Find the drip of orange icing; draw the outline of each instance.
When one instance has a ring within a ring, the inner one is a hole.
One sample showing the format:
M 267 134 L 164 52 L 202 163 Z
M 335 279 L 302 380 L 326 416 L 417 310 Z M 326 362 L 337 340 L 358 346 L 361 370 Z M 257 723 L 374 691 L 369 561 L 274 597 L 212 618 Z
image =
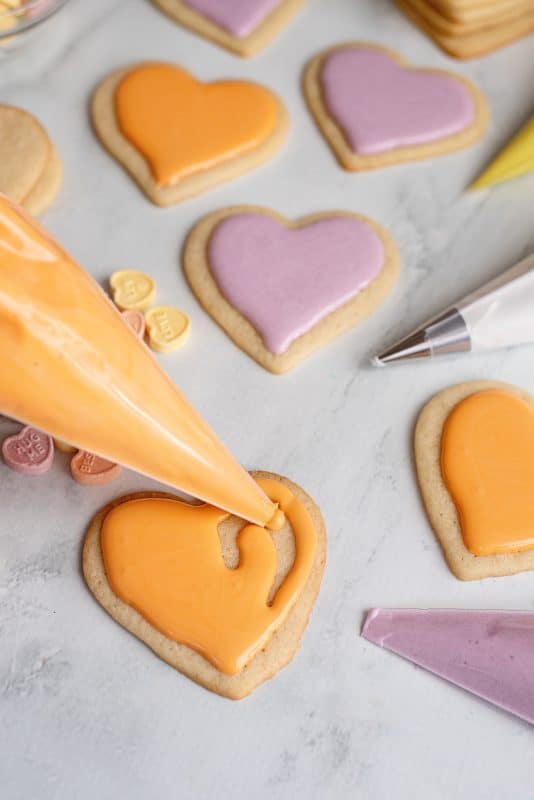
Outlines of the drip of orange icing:
M 105 518 L 101 532 L 101 549 L 107 578 L 114 593 L 122 600 L 135 608 L 149 623 L 166 636 L 199 652 L 219 670 L 228 674 L 239 672 L 267 642 L 283 623 L 305 585 L 312 569 L 317 541 L 317 535 L 312 519 L 303 505 L 285 485 L 271 479 L 260 479 L 259 484 L 272 500 L 277 502 L 291 525 L 295 542 L 295 560 L 269 606 L 267 600 L 276 572 L 276 551 L 270 535 L 264 528 L 248 524 L 238 533 L 239 565 L 234 569 L 227 568 L 223 561 L 217 527 L 228 515 L 210 506 L 192 506 L 173 499 L 158 498 L 127 501 L 113 508 Z
M 522 551 L 534 548 L 534 408 L 528 402 L 505 390 L 493 389 L 472 394 L 458 404 L 448 416 L 443 429 L 441 444 L 441 469 L 444 482 L 456 506 L 465 545 L 474 555 L 487 555 Z
M 120 81 L 115 92 L 115 110 L 118 126 L 123 134 L 147 160 L 156 182 L 161 186 L 172 185 L 191 174 L 212 168 L 223 162 L 241 155 L 263 143 L 274 132 L 279 113 L 277 100 L 269 90 L 256 84 L 242 81 L 226 81 L 204 84 L 182 69 L 173 65 L 161 63 L 148 63 L 130 70 Z
M 286 517 L 282 509 L 278 507 L 273 516 L 267 523 L 265 527 L 269 530 L 274 531 L 279 531 L 284 525 L 286 521 Z

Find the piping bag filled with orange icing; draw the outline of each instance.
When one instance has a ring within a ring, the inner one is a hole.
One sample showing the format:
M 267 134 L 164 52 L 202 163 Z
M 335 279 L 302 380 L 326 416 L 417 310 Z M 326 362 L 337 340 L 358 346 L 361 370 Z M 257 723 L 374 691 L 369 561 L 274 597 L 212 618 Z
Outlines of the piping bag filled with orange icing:
M 83 450 L 121 464 L 262 526 L 268 524 L 278 509 L 234 458 L 181 394 L 95 282 L 38 224 L 0 193 L 0 412 L 36 427 Z

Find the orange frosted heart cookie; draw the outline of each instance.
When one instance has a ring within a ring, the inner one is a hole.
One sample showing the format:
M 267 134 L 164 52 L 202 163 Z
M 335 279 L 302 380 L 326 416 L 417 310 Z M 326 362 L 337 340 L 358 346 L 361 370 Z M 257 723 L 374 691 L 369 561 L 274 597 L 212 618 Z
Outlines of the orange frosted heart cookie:
M 325 561 L 325 531 L 318 507 L 299 487 L 284 478 L 268 473 L 251 473 L 271 499 L 281 507 L 283 525 L 272 531 L 250 524 L 208 505 L 191 505 L 160 493 L 143 493 L 120 499 L 98 513 L 89 527 L 84 544 L 83 563 L 85 579 L 96 598 L 111 615 L 171 665 L 206 688 L 233 699 L 242 698 L 285 666 L 295 653 L 318 592 Z
M 141 63 L 114 72 L 99 85 L 93 97 L 92 114 L 96 132 L 107 149 L 132 175 L 152 201 L 157 205 L 168 206 L 191 197 L 254 168 L 270 158 L 280 149 L 286 137 L 289 125 L 287 113 L 281 101 L 267 88 L 247 81 L 223 80 L 212 83 L 203 83 L 179 66 L 163 63 Z
M 452 571 L 463 580 L 510 574 L 534 568 L 534 400 L 529 394 L 515 387 L 490 381 L 476 381 L 455 386 L 438 394 L 425 406 L 418 419 L 415 435 L 415 450 L 418 478 L 423 498 L 429 517 Z
M 153 0 L 154 3 L 176 21 L 202 36 L 241 56 L 252 56 L 261 50 L 287 25 L 306 0 Z

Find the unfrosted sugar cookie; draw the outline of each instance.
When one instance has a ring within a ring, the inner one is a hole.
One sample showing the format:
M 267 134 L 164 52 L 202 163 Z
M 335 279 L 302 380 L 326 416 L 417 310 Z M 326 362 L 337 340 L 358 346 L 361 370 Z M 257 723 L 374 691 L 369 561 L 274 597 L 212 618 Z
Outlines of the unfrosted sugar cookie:
M 476 3 L 469 0 L 433 0 L 432 6 L 445 18 L 458 23 L 471 24 L 477 24 L 481 27 L 510 21 L 510 19 L 516 18 L 530 8 L 530 0 L 497 0 L 487 3 Z
M 99 512 L 88 527 L 83 550 L 83 569 L 86 582 L 99 603 L 122 625 L 177 670 L 208 689 L 231 699 L 241 699 L 288 664 L 295 654 L 319 590 L 326 557 L 326 538 L 323 520 L 317 506 L 301 488 L 285 478 L 270 473 L 258 472 L 251 474 L 283 513 L 276 531 L 268 531 L 207 505 L 190 505 L 162 493 L 142 493 L 118 499 Z
M 303 5 L 306 0 L 153 0 L 153 2 L 175 20 L 204 37 L 241 56 L 251 56 L 262 50 L 284 28 Z
M 323 345 L 360 322 L 379 306 L 394 286 L 399 273 L 399 255 L 393 239 L 380 225 L 362 216 L 346 212 L 319 213 L 292 222 L 267 208 L 248 206 L 238 206 L 220 210 L 205 217 L 191 231 L 184 250 L 184 269 L 189 282 L 201 304 L 237 345 L 264 367 L 274 373 L 286 372 Z
M 98 86 L 93 96 L 92 117 L 97 134 L 107 149 L 126 169 L 155 205 L 168 206 L 180 202 L 255 168 L 271 158 L 282 147 L 289 129 L 289 119 L 283 103 L 268 89 L 252 82 L 237 80 L 223 80 L 204 84 L 182 68 L 173 64 L 148 62 L 137 64 L 115 71 Z
M 445 71 L 413 68 L 393 51 L 375 45 L 354 42 L 331 48 L 315 56 L 307 66 L 304 77 L 304 91 L 310 109 L 320 129 L 342 166 L 349 170 L 363 170 L 380 168 L 402 162 L 431 158 L 467 147 L 481 137 L 487 125 L 488 111 L 484 95 L 467 79 Z
M 52 204 L 61 186 L 63 171 L 61 161 L 57 151 L 40 122 L 28 112 L 15 106 L 0 105 L 0 191 L 21 206 L 32 215 L 38 215 Z
M 446 24 L 436 11 L 421 0 L 395 0 L 396 4 L 400 7 L 407 16 L 443 50 L 454 57 L 460 59 L 469 59 L 479 57 L 509 44 L 523 37 L 528 35 L 534 31 L 534 10 L 531 3 L 524 11 L 517 10 L 510 16 L 486 25 L 466 31 L 460 36 Z
M 533 6 L 524 0 L 519 4 L 505 6 L 501 9 L 497 8 L 492 9 L 491 5 L 480 7 L 479 16 L 472 19 L 462 20 L 453 19 L 437 5 L 429 3 L 428 0 L 409 0 L 409 4 L 418 15 L 429 24 L 436 33 L 457 42 L 460 47 L 464 37 L 473 37 L 489 31 L 498 29 L 505 30 L 507 25 L 527 17 Z
M 460 579 L 468 580 L 507 575 L 534 569 L 534 398 L 526 392 L 511 385 L 490 381 L 474 381 L 454 386 L 439 393 L 424 407 L 417 421 L 414 444 L 417 474 L 422 496 L 429 518 L 452 572 Z

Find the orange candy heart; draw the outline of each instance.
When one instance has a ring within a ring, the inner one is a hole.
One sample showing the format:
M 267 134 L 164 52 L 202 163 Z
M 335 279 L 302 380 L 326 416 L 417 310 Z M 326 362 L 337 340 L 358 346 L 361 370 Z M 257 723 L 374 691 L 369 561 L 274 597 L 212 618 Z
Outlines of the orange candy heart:
M 226 81 L 204 84 L 182 69 L 169 64 L 151 63 L 133 69 L 120 81 L 115 94 L 115 109 L 117 122 L 123 134 L 148 161 L 155 180 L 161 186 L 171 185 L 194 173 L 212 168 L 225 161 L 244 154 L 267 140 L 276 127 L 279 113 L 277 100 L 269 90 L 257 84 L 241 81 Z
M 72 457 L 70 466 L 73 479 L 80 484 L 90 486 L 107 484 L 116 478 L 122 470 L 121 466 L 86 451 L 80 450 Z
M 464 542 L 468 550 L 475 555 L 488 555 L 523 551 L 534 548 L 534 407 L 523 399 L 505 390 L 493 389 L 472 394 L 458 404 L 449 415 L 443 429 L 441 447 L 441 467 L 443 479 L 457 509 Z

